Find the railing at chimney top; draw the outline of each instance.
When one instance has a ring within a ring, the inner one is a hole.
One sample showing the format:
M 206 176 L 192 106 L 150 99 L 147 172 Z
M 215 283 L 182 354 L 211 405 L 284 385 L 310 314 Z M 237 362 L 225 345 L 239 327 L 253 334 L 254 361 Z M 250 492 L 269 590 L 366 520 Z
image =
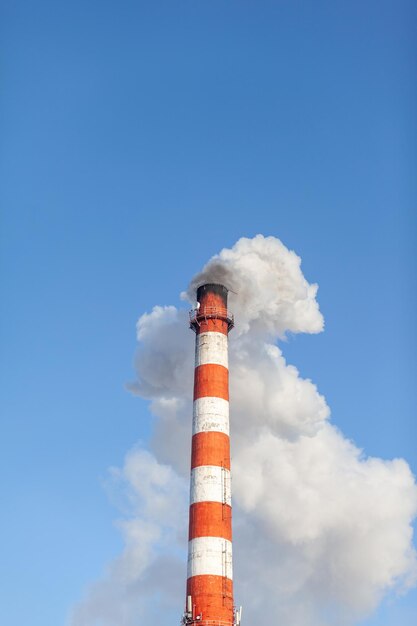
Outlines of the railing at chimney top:
M 201 322 L 210 319 L 217 319 L 228 322 L 227 323 L 230 330 L 234 325 L 234 316 L 227 309 L 223 307 L 207 306 L 203 306 L 197 309 L 193 309 L 189 312 L 189 316 L 190 326 L 193 328 L 200 326 Z M 224 625 L 218 623 L 222 626 Z
M 235 626 L 233 625 L 237 622 L 223 622 L 216 619 L 195 619 L 191 621 L 186 623 L 192 626 Z M 182 625 L 185 622 L 181 622 Z

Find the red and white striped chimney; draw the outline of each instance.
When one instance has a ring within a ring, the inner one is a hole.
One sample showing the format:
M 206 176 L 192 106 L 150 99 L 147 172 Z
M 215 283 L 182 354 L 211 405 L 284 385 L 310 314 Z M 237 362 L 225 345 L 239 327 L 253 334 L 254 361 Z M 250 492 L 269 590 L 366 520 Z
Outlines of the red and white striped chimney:
M 228 333 L 233 325 L 233 319 L 227 311 L 227 288 L 218 284 L 204 284 L 197 289 L 197 307 L 190 315 L 190 325 L 196 334 L 192 447 L 190 492 L 187 597 L 183 623 L 188 625 L 221 626 L 232 626 L 240 621 L 240 613 L 235 614 L 233 596 L 232 549 L 232 519 L 231 496 L 229 420 L 228 359 Z

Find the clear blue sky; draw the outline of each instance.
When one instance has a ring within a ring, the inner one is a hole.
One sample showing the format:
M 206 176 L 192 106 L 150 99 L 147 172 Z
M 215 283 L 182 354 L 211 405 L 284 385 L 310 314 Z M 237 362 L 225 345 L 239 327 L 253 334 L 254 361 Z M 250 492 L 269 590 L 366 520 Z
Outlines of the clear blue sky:
M 0 622 L 9 626 L 60 626 L 87 584 L 97 577 L 122 544 L 113 523 L 118 514 L 102 488 L 109 465 L 120 465 L 128 448 L 150 434 L 145 404 L 124 391 L 124 383 L 132 379 L 136 318 L 155 304 L 178 304 L 178 294 L 209 257 L 242 236 L 275 235 L 302 257 L 306 279 L 320 284 L 318 298 L 327 323 L 324 335 L 292 338 L 284 348 L 286 357 L 317 384 L 331 406 L 334 422 L 370 455 L 406 458 L 416 473 L 416 288 L 417 4 L 411 0 L 223 1 L 27 2 L 4 2 L 1 11 L 1 294 L 2 392 L 1 479 L 2 595 Z M 386 603 L 366 626 L 411 626 L 417 623 L 417 591 L 393 604 Z

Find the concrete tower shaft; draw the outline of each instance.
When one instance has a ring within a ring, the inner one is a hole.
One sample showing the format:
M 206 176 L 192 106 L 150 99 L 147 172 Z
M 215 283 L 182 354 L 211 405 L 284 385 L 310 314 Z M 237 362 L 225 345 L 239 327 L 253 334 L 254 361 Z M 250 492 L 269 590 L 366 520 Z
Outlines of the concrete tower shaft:
M 228 333 L 234 322 L 227 309 L 227 288 L 217 284 L 204 284 L 197 289 L 197 307 L 190 315 L 190 325 L 196 333 L 192 445 L 190 493 L 188 559 L 186 611 L 184 615 L 184 623 L 208 626 L 234 626 L 234 616 L 232 556 L 232 518 L 231 495 L 229 418 L 228 349 Z

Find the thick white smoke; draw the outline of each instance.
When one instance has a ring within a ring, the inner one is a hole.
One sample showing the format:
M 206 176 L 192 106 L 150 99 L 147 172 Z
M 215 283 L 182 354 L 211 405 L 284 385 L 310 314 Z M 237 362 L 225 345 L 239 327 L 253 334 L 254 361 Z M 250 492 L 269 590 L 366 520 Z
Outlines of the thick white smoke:
M 232 249 L 223 249 L 221 253 L 210 260 L 203 269 L 191 282 L 187 295 L 190 302 L 194 301 L 196 288 L 200 284 L 209 281 L 222 283 L 230 289 L 230 304 L 238 320 L 237 334 L 248 334 L 257 331 L 264 336 L 274 338 L 283 336 L 287 331 L 296 332 L 317 333 L 323 329 L 323 319 L 316 300 L 317 284 L 310 285 L 305 279 L 300 269 L 301 259 L 294 252 L 288 250 L 277 238 L 258 236 L 252 239 L 241 238 Z
M 417 510 L 417 488 L 407 463 L 400 459 L 389 461 L 366 457 L 329 422 L 329 407 L 312 382 L 301 378 L 296 368 L 287 364 L 275 342 L 287 332 L 320 333 L 324 323 L 316 301 L 317 285 L 309 285 L 300 270 L 300 258 L 275 238 L 242 239 L 212 259 L 194 279 L 184 297 L 193 302 L 196 285 L 204 281 L 222 282 L 235 292 L 230 294 L 230 306 L 238 322 L 230 340 L 231 419 L 233 464 L 235 599 L 245 605 L 245 623 L 258 623 L 261 611 L 271 624 L 285 623 L 294 626 L 329 626 L 351 624 L 370 613 L 388 591 L 405 590 L 415 583 L 417 571 L 411 524 Z M 130 390 L 150 400 L 155 420 L 152 453 L 138 448 L 127 454 L 124 469 L 111 472 L 126 489 L 131 515 L 120 524 L 125 540 L 125 552 L 110 566 L 106 576 L 94 586 L 73 613 L 71 626 L 130 626 L 157 620 L 164 611 L 166 623 L 176 624 L 182 608 L 185 579 L 188 474 L 192 406 L 193 337 L 187 327 L 186 312 L 172 307 L 158 307 L 138 320 L 137 379 Z

